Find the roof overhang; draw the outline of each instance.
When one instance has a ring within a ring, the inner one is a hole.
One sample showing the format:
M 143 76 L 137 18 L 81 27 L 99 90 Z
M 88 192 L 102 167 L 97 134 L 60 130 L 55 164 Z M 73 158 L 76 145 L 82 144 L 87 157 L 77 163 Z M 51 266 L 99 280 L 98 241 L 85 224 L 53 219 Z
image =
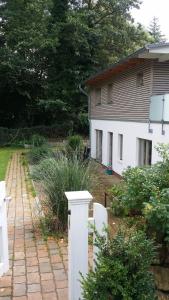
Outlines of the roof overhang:
M 115 64 L 112 65 L 108 68 L 98 73 L 86 80 L 85 84 L 91 86 L 96 85 L 102 82 L 109 80 L 112 76 L 125 71 L 134 67 L 141 64 L 147 60 L 157 60 L 160 62 L 164 62 L 169 60 L 169 43 L 163 44 L 165 43 L 161 44 L 156 44 L 148 45 L 143 48 L 140 49 L 131 55 Z

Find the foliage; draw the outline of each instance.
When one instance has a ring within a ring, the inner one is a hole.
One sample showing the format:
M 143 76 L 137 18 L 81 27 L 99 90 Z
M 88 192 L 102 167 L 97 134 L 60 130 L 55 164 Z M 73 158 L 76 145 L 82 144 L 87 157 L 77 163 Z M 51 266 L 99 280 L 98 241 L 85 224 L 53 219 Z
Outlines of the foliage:
M 32 135 L 41 135 L 47 138 L 55 138 L 55 139 L 66 136 L 68 131 L 71 127 L 71 123 L 70 122 L 66 122 L 66 123 L 59 124 L 55 124 L 51 126 L 45 126 L 45 125 L 30 127 L 24 127 L 16 129 L 10 129 L 5 127 L 0 127 L 0 146 L 13 145 L 20 145 L 20 143 L 23 147 L 25 143 L 30 143 L 30 138 L 31 140 Z
M 109 191 L 111 203 L 111 207 L 113 215 L 116 216 L 126 216 L 128 214 L 128 210 L 126 206 L 125 208 L 123 201 L 122 200 L 125 190 L 125 185 L 121 184 L 117 184 L 119 185 L 114 185 Z
M 169 243 L 169 145 L 159 144 L 156 149 L 163 160 L 155 164 L 150 167 L 136 168 L 131 168 L 127 169 L 124 173 L 124 183 L 119 185 L 112 188 L 111 192 L 116 201 L 112 201 L 112 210 L 114 214 L 123 215 L 127 213 L 130 215 L 134 213 L 143 214 L 146 221 L 146 231 L 148 235 L 154 237 L 156 241 L 164 244 L 164 245 Z
M 48 157 L 50 157 L 54 156 L 54 154 L 50 147 L 46 145 L 41 145 L 43 146 L 36 147 L 32 147 L 28 153 L 28 155 L 27 153 L 28 159 L 30 164 L 37 164 L 42 160 Z
M 130 11 L 134 7 L 139 8 L 139 0 L 102 0 L 98 1 L 38 0 L 30 0 L 26 2 L 21 0 L 0 0 L 0 25 L 1 29 L 0 42 L 0 96 L 1 100 L 0 105 L 0 117 L 2 126 L 16 127 L 31 126 L 42 124 L 49 125 L 53 124 L 56 120 L 60 124 L 63 120 L 72 121 L 74 129 L 86 131 L 88 125 L 87 118 L 87 97 L 80 93 L 79 85 L 89 76 L 98 70 L 106 67 L 111 63 L 115 62 L 142 46 L 150 40 L 149 35 L 140 25 L 135 25 L 131 17 Z
M 47 141 L 46 138 L 40 135 L 36 134 L 35 134 L 31 137 L 30 142 L 30 144 L 34 147 L 41 147 L 43 145 L 47 145 Z
M 155 249 L 152 241 L 148 240 L 143 232 L 128 232 L 126 235 L 123 231 L 119 231 L 117 235 L 113 238 L 109 234 L 108 239 L 98 236 L 96 243 L 99 249 L 98 259 L 95 270 L 88 273 L 87 277 L 82 279 L 83 295 L 85 300 L 91 300 L 95 299 L 102 300 L 106 300 L 110 299 L 115 300 L 133 300 L 131 299 L 140 300 L 157 299 L 155 295 L 155 284 L 149 269 L 154 257 Z
M 169 244 L 169 187 L 168 189 L 164 189 L 159 193 L 151 199 L 149 203 L 145 203 L 144 214 L 147 224 L 147 232 L 149 232 L 154 235 L 155 239 L 159 242 L 165 243 Z
M 91 163 L 87 164 L 79 160 L 76 155 L 72 156 L 71 159 L 60 153 L 58 153 L 57 158 L 50 158 L 42 160 L 38 166 L 36 166 L 33 172 L 33 179 L 40 182 L 47 197 L 44 203 L 45 210 L 48 215 L 53 215 L 53 219 L 51 221 L 55 226 L 55 230 L 66 231 L 67 223 L 67 217 L 68 213 L 67 200 L 65 196 L 65 191 L 75 191 L 86 190 L 90 189 L 92 183 L 91 174 Z
M 153 18 L 150 24 L 149 28 L 149 32 L 152 37 L 154 42 L 157 43 L 161 42 L 165 42 L 166 40 L 165 36 L 161 33 L 161 31 L 159 23 L 159 19 L 157 17 L 153 17 Z
M 77 135 L 73 135 L 73 136 L 68 137 L 67 145 L 68 147 L 69 148 L 74 151 L 81 150 L 83 146 L 83 140 L 81 136 Z

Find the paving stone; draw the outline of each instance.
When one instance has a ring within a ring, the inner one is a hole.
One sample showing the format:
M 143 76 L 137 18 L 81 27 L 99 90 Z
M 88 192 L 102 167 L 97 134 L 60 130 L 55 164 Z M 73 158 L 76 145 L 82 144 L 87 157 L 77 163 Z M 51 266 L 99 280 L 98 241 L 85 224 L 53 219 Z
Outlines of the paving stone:
M 22 275 L 23 276 L 15 276 L 13 279 L 14 283 L 25 283 L 26 281 L 26 276 Z
M 69 287 L 68 286 L 68 281 L 66 280 L 59 281 L 57 280 L 55 281 L 57 289 L 60 289 L 61 287 L 61 289 Z
M 66 288 L 62 289 L 58 289 L 57 291 L 59 300 L 68 300 L 68 289 Z
M 43 300 L 57 300 L 58 299 L 56 293 L 45 293 L 47 294 L 43 294 Z
M 63 280 L 67 280 L 67 277 L 64 269 L 59 269 L 61 270 L 54 270 L 54 275 L 56 280 L 58 281 Z
M 6 287 L 4 288 L 0 288 L 0 294 L 1 298 L 3 296 L 11 296 L 11 287 Z
M 43 273 L 41 274 L 41 278 L 42 282 L 44 280 L 49 280 L 53 279 L 53 273 L 52 272 L 50 273 Z
M 6 287 L 10 287 L 11 285 L 11 276 L 3 276 L 5 277 L 1 277 L 0 280 L 0 288 Z
M 27 276 L 27 280 L 28 284 L 39 283 L 40 283 L 40 277 L 38 272 L 34 272 L 36 273 L 28 273 Z
M 41 288 L 40 284 L 28 284 L 27 289 L 28 289 L 28 293 L 37 292 L 38 292 L 42 289 Z
M 47 281 L 43 281 L 41 282 L 42 290 L 43 293 L 52 292 L 55 290 L 55 285 L 53 280 L 45 280 Z
M 40 272 L 43 273 L 51 272 L 52 270 L 51 269 L 51 265 L 49 263 L 43 262 L 45 263 L 40 263 Z
M 28 300 L 42 300 L 42 296 L 40 292 L 36 292 L 38 293 L 28 293 Z
M 22 296 L 26 295 L 26 284 L 25 283 L 21 283 L 19 284 L 14 284 L 13 289 L 13 295 L 16 296 Z

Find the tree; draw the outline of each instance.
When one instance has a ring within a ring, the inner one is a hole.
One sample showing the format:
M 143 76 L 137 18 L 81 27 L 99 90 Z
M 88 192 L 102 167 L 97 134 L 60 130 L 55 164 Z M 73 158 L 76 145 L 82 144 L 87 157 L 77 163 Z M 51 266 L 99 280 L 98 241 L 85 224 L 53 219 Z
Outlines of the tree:
M 164 42 L 166 41 L 165 37 L 161 32 L 160 26 L 159 23 L 159 19 L 157 17 L 153 17 L 153 18 L 150 24 L 149 28 L 149 32 L 150 34 L 153 38 L 154 42 Z
M 2 100 L 0 104 L 0 113 L 1 125 L 18 126 L 24 123 L 29 125 L 42 123 L 47 125 L 56 122 L 63 122 L 63 120 L 72 120 L 76 126 L 85 117 L 87 110 L 87 98 L 79 92 L 79 86 L 88 77 L 93 73 L 124 57 L 145 44 L 149 39 L 148 33 L 144 31 L 141 25 L 135 26 L 132 21 L 130 10 L 133 7 L 139 7 L 139 0 L 68 0 L 0 0 L 0 54 L 1 58 L 0 65 L 0 96 Z
M 39 95 L 43 94 L 46 78 L 46 68 L 48 63 L 46 55 L 46 50 L 50 43 L 50 38 L 48 34 L 47 28 L 49 16 L 48 9 L 48 0 L 36 0 L 38 1 L 31 0 L 27 1 L 19 0 L 0 1 L 0 27 L 1 33 L 0 38 L 1 42 L 0 55 L 1 59 L 0 64 L 0 96 L 2 100 L 0 106 L 1 113 L 0 118 L 2 120 L 2 116 L 5 115 L 5 124 L 14 124 L 18 127 L 22 122 L 32 124 L 35 108 L 35 102 Z

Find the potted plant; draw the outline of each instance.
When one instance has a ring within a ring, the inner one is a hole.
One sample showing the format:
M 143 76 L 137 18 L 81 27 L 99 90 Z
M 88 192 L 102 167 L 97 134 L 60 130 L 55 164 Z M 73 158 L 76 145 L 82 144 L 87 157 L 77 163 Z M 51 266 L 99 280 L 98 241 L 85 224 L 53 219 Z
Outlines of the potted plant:
M 112 166 L 110 165 L 108 165 L 106 169 L 106 174 L 111 175 L 113 174 Z

